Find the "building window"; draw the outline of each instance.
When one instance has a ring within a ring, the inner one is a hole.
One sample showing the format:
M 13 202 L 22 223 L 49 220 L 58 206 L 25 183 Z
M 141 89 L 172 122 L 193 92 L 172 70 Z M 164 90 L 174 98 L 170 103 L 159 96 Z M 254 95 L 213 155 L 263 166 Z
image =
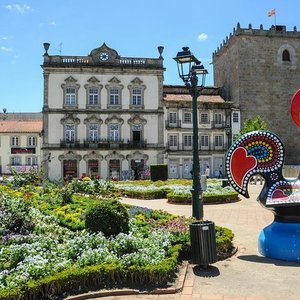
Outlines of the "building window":
M 76 79 L 71 76 L 69 76 L 66 80 L 65 78 L 65 83 L 60 86 L 63 88 L 64 96 L 64 105 L 67 106 L 76 106 L 77 104 L 77 96 L 80 85 L 76 83 L 77 81 Z
M 33 147 L 36 146 L 36 137 L 30 136 L 32 137 L 28 137 L 28 145 L 29 147 Z
M 239 123 L 239 113 L 235 112 L 233 112 L 232 117 L 232 122 L 235 123 Z
M 177 113 L 175 112 L 170 112 L 169 115 L 169 123 L 172 124 L 176 124 L 177 122 Z
M 170 135 L 169 138 L 169 146 L 172 147 L 177 147 L 178 143 L 178 139 L 177 135 Z
M 91 123 L 93 124 L 89 124 L 89 133 L 88 131 L 89 137 L 89 141 L 95 141 L 99 140 L 99 125 L 95 123 Z
M 134 106 L 139 108 L 143 108 L 144 102 L 144 90 L 147 88 L 145 87 L 147 86 L 143 85 L 143 81 L 140 78 L 136 77 L 136 78 L 132 80 L 130 85 L 128 85 L 128 88 L 130 92 L 130 97 L 131 101 L 130 102 L 130 106 Z
M 290 61 L 290 55 L 289 51 L 285 49 L 282 53 L 282 60 L 285 61 Z
M 91 105 L 98 105 L 99 103 L 99 89 L 95 87 L 92 87 L 88 89 L 88 104 Z
M 209 147 L 209 136 L 207 135 L 201 135 L 200 139 L 200 143 L 201 147 Z
M 222 123 L 222 114 L 220 113 L 215 113 L 214 116 L 214 121 L 216 125 L 221 125 Z
M 11 165 L 15 166 L 20 165 L 21 165 L 21 157 L 17 156 L 13 156 L 15 157 L 11 157 Z
M 142 89 L 138 88 L 134 88 L 132 91 L 132 105 L 142 105 Z
M 28 165 L 32 166 L 37 165 L 37 158 L 33 156 L 34 157 L 27 157 L 26 160 L 26 165 Z
M 192 136 L 190 135 L 184 135 L 183 138 L 183 142 L 185 147 L 191 147 L 192 145 Z
M 200 116 L 200 123 L 203 124 L 208 124 L 209 122 L 209 114 L 207 113 L 201 113 Z
M 191 123 L 192 121 L 192 114 L 189 112 L 184 112 L 183 115 L 183 122 L 186 123 Z
M 115 77 L 112 78 L 112 79 L 108 81 L 110 83 L 105 86 L 107 90 L 108 100 L 107 99 L 108 107 L 110 106 L 112 108 L 120 108 L 122 103 L 122 90 L 124 86 L 120 84 L 120 80 Z
M 119 105 L 120 103 L 119 89 L 117 88 L 111 88 L 109 92 L 109 104 L 112 105 Z
M 119 141 L 120 139 L 119 124 L 110 124 L 109 126 L 110 134 L 109 132 L 110 141 Z
M 66 143 L 75 143 L 75 124 L 66 124 L 65 127 L 65 135 Z
M 215 146 L 218 147 L 223 147 L 223 136 L 221 135 L 216 135 L 215 138 Z
M 15 146 L 20 146 L 20 138 L 15 136 L 14 136 L 12 137 L 11 138 L 11 146 L 17 147 Z
M 75 105 L 76 103 L 76 89 L 72 87 L 68 87 L 66 88 L 65 99 L 65 104 L 68 105 Z

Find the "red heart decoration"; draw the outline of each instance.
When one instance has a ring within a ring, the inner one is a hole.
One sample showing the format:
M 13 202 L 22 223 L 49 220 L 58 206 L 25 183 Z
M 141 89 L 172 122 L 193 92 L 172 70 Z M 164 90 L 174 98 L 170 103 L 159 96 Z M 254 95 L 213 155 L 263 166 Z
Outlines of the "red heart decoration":
M 281 200 L 285 201 L 289 200 L 289 198 L 282 190 L 276 189 L 272 194 L 271 198 L 275 200 Z
M 255 156 L 250 155 L 248 156 L 245 148 L 239 147 L 233 151 L 230 162 L 230 171 L 233 179 L 237 185 L 241 188 L 244 180 L 245 175 L 251 170 L 255 168 L 257 164 L 257 160 Z
M 300 126 L 300 120 L 299 116 L 300 108 L 300 90 L 298 90 L 293 96 L 292 98 L 290 110 L 291 115 L 294 122 L 299 128 Z

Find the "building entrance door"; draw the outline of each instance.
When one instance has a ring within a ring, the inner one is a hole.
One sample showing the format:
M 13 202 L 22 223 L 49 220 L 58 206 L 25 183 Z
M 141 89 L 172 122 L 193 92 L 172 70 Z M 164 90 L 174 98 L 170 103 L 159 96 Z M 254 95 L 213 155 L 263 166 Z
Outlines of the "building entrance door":
M 135 146 L 139 146 L 141 142 L 141 131 L 134 131 L 132 132 L 133 140 L 133 145 Z
M 77 161 L 75 160 L 64 160 L 63 163 L 63 174 L 64 178 L 73 179 L 71 178 L 76 178 L 78 177 L 77 168 Z

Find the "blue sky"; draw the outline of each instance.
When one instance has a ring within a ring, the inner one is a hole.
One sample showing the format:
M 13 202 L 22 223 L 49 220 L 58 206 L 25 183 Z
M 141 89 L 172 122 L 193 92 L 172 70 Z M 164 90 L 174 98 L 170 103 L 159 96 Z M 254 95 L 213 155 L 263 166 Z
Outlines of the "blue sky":
M 251 23 L 253 28 L 259 28 L 261 23 L 266 30 L 275 22 L 275 17 L 268 17 L 268 11 L 276 8 L 276 25 L 286 25 L 288 30 L 292 30 L 295 25 L 300 32 L 300 20 L 299 16 L 300 0 L 192 0 L 188 1 L 176 0 L 116 0 L 112 1 L 96 0 L 29 0 L 25 1 L 11 0 L 0 0 L 0 109 L 7 108 L 8 112 L 37 112 L 42 110 L 43 100 L 43 76 L 41 66 L 44 52 L 43 41 L 51 44 L 49 51 L 49 55 L 88 55 L 91 50 L 99 46 L 104 42 L 110 47 L 116 50 L 121 56 L 134 57 L 158 57 L 157 46 L 164 45 L 165 84 L 182 84 L 177 75 L 176 62 L 172 59 L 183 46 L 189 46 L 196 57 L 201 60 L 210 73 L 205 85 L 213 85 L 212 54 L 236 25 L 239 21 L 243 29 Z

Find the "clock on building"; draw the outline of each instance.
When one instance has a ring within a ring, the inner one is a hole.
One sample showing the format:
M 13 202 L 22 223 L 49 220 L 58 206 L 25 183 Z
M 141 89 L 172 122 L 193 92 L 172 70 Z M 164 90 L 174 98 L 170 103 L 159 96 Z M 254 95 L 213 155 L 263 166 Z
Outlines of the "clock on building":
M 103 61 L 107 61 L 109 58 L 109 54 L 106 52 L 100 52 L 99 57 L 99 59 Z

